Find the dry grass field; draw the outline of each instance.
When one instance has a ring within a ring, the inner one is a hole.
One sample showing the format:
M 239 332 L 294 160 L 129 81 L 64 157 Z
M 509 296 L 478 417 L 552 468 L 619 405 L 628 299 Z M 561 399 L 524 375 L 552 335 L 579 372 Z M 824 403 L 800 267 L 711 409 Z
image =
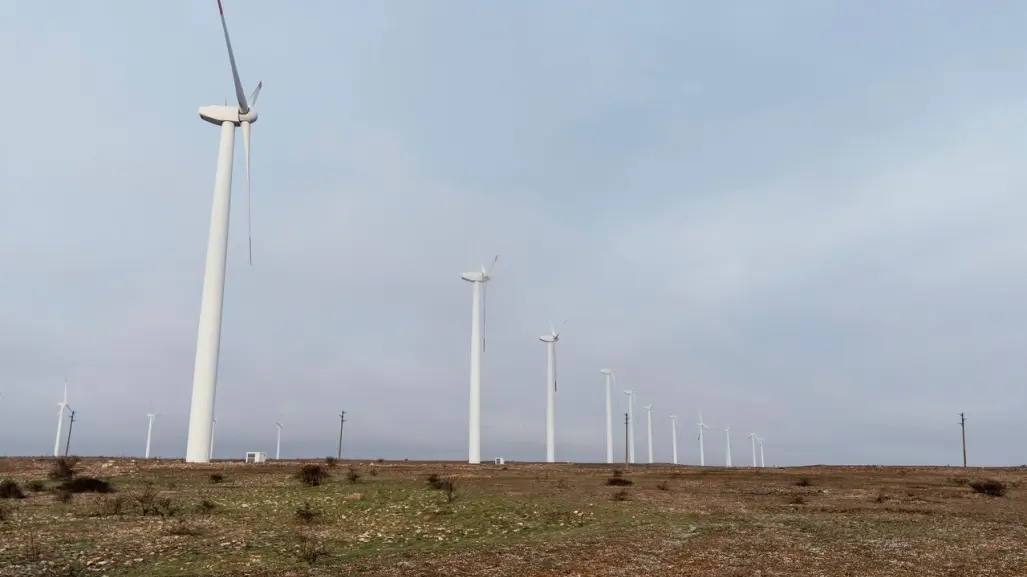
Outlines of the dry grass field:
M 235 462 L 195 466 L 173 461 L 87 459 L 54 476 L 55 459 L 0 459 L 1 478 L 0 497 L 0 576 L 140 575 L 269 576 L 301 575 L 428 576 L 482 575 L 495 576 L 860 576 L 1026 576 L 1027 567 L 1027 469 L 987 469 L 867 467 L 815 467 L 759 470 L 654 466 L 620 467 L 620 478 L 610 466 L 517 464 L 472 466 L 450 463 L 344 462 L 332 467 L 312 460 L 331 475 L 319 486 L 305 486 L 296 476 L 304 462 L 247 465 Z M 999 480 L 1007 489 L 1002 496 L 987 495 L 978 480 Z M 114 493 L 71 492 L 104 489 L 88 477 L 110 481 Z

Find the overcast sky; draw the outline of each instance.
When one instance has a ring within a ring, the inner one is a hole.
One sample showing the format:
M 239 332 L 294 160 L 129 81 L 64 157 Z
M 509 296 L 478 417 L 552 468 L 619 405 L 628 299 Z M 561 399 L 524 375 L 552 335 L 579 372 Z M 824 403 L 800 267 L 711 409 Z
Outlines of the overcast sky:
M 544 459 L 546 346 L 537 340 L 551 322 L 568 321 L 558 346 L 557 460 L 600 461 L 606 456 L 602 367 L 617 370 L 619 388 L 636 387 L 639 406 L 652 402 L 656 460 L 670 461 L 670 413 L 681 415 L 680 459 L 697 462 L 696 412 L 708 422 L 707 463 L 724 463 L 724 427 L 732 427 L 735 464 L 750 464 L 749 432 L 765 436 L 767 465 L 822 463 L 955 464 L 961 460 L 958 413 L 965 412 L 971 465 L 1026 463 L 1027 294 L 1027 3 L 926 0 L 646 1 L 393 2 L 223 0 L 246 91 L 264 80 L 253 140 L 254 266 L 248 266 L 241 143 L 237 151 L 217 404 L 215 458 L 240 457 L 246 449 L 274 452 L 275 420 L 284 420 L 283 457 L 334 455 L 340 410 L 347 410 L 346 454 L 365 458 L 466 459 L 471 286 L 459 277 L 500 253 L 489 290 L 489 345 L 483 360 L 483 458 Z M 142 455 L 151 398 L 156 411 L 154 454 L 183 457 L 218 136 L 217 128 L 198 119 L 197 107 L 234 98 L 215 0 L 148 2 L 0 2 L 0 195 L 0 393 L 0 454 L 50 454 L 64 376 L 76 415 L 74 454 Z M 646 455 L 644 411 L 637 410 L 637 456 Z M 615 415 L 617 459 L 623 454 L 623 418 Z

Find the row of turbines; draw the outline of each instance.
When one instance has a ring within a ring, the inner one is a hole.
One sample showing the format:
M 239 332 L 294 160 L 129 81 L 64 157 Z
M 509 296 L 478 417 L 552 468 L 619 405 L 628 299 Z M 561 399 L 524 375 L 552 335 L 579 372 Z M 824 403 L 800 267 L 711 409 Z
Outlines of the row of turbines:
M 481 464 L 480 435 L 481 411 L 480 393 L 481 383 L 481 357 L 486 348 L 487 290 L 492 271 L 499 258 L 498 254 L 488 268 L 482 262 L 479 270 L 462 274 L 460 278 L 472 284 L 472 312 L 470 370 L 468 464 Z M 560 341 L 560 333 L 550 322 L 550 332 L 539 337 L 540 341 L 546 344 L 547 353 L 546 406 L 546 431 L 545 458 L 547 463 L 555 463 L 555 394 L 558 389 L 556 344 Z M 617 377 L 613 370 L 604 368 L 599 372 L 605 377 L 606 399 L 606 462 L 612 464 L 614 460 L 613 435 L 612 390 Z M 625 459 L 627 463 L 635 463 L 634 417 L 633 412 L 636 389 L 623 390 L 628 400 L 625 418 Z M 648 463 L 654 463 L 653 448 L 652 404 L 643 406 L 647 413 Z M 700 410 L 697 424 L 700 460 L 700 466 L 705 466 L 705 457 L 703 429 L 710 429 L 703 421 Z M 764 466 L 763 438 L 751 432 L 753 467 L 757 466 L 756 448 L 759 444 L 760 467 Z M 671 414 L 672 448 L 672 462 L 678 465 L 677 428 L 679 416 Z M 729 426 L 725 429 L 726 439 L 725 466 L 731 467 L 731 431 Z

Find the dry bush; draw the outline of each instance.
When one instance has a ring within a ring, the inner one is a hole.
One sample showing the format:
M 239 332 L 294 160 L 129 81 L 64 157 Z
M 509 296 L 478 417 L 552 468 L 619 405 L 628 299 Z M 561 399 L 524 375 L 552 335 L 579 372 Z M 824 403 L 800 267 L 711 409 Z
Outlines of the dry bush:
M 805 498 L 801 495 L 795 495 L 789 500 L 790 504 L 797 505 L 801 505 L 806 503 L 806 502 Z
M 0 482 L 0 499 L 24 499 L 25 496 L 19 484 L 15 481 L 11 479 L 5 479 Z
M 669 491 L 669 483 L 666 481 L 662 481 L 656 485 L 656 488 L 662 491 Z
M 65 482 L 73 479 L 77 472 L 76 467 L 79 461 L 77 457 L 58 457 L 55 461 L 53 466 L 47 476 L 52 480 Z
M 76 494 L 81 493 L 111 493 L 115 492 L 114 487 L 106 480 L 90 477 L 74 477 L 74 478 L 66 480 L 60 484 L 60 489 Z
M 438 490 L 442 489 L 442 479 L 439 474 L 435 473 L 430 473 L 426 479 L 427 483 L 431 489 Z
M 1004 482 L 992 479 L 984 479 L 986 480 L 975 481 L 970 483 L 970 487 L 976 492 L 982 494 L 995 497 L 1002 497 L 1007 491 L 1007 487 Z
M 314 523 L 322 513 L 319 509 L 312 507 L 309 502 L 304 502 L 303 506 L 296 509 L 295 516 L 300 522 L 308 525 Z
M 323 466 L 316 464 L 304 464 L 301 468 L 295 475 L 298 480 L 304 485 L 311 487 L 322 485 L 329 476 L 329 472 Z
M 112 516 L 119 516 L 123 514 L 127 502 L 124 496 L 120 495 L 97 495 L 94 501 L 94 510 L 93 515 L 97 517 L 104 518 Z
M 10 519 L 13 507 L 5 503 L 0 503 L 0 523 L 5 523 Z
M 206 498 L 204 498 L 198 503 L 197 508 L 197 512 L 204 515 L 208 515 L 214 512 L 218 506 L 216 503 Z
M 170 498 L 162 496 L 152 483 L 147 483 L 139 494 L 134 496 L 140 508 L 141 515 L 146 516 L 173 517 L 178 513 L 179 509 Z
M 68 504 L 73 501 L 74 493 L 65 489 L 61 487 L 58 487 L 53 490 L 55 501 L 61 504 Z
M 950 479 L 950 481 L 957 485 L 962 486 L 968 486 L 971 482 L 969 478 L 965 477 L 955 477 Z
M 348 470 L 346 477 L 349 483 L 354 484 L 359 482 L 361 475 L 356 468 L 351 466 Z
M 225 476 L 220 473 L 214 473 L 209 476 L 210 483 L 215 484 L 219 484 L 225 481 Z
M 337 466 L 338 460 L 336 457 L 331 456 L 327 456 L 326 458 L 325 456 L 325 463 L 328 468 L 334 468 Z
M 200 529 L 182 520 L 179 520 L 165 530 L 167 534 L 175 536 L 184 536 L 195 537 L 200 536 L 204 533 Z
M 621 489 L 612 494 L 611 499 L 618 502 L 628 501 L 630 498 L 630 493 L 625 489 Z
M 45 482 L 38 480 L 33 480 L 26 483 L 26 488 L 30 491 L 36 493 L 43 492 L 47 490 Z
M 629 486 L 633 485 L 633 481 L 624 477 L 622 471 L 615 469 L 612 473 L 611 477 L 606 480 L 606 485 L 611 486 Z
M 795 482 L 796 486 L 803 487 L 808 487 L 812 485 L 812 481 L 807 477 L 801 477 Z
M 299 533 L 297 537 L 297 544 L 295 550 L 297 557 L 312 567 L 318 560 L 328 555 L 328 552 L 323 543 L 314 536 L 303 533 Z

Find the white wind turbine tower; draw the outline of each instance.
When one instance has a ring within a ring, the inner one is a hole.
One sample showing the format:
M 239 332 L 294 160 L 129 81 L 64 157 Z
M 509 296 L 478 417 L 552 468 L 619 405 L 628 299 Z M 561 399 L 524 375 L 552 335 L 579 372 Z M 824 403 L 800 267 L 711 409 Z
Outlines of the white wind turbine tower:
M 764 452 L 763 450 L 764 438 L 760 437 L 756 437 L 756 441 L 758 442 L 760 451 L 760 466 L 761 468 L 765 467 L 764 460 Z
M 703 429 L 710 429 L 703 421 L 701 410 L 699 412 L 699 420 L 697 424 L 698 428 L 698 437 L 700 452 L 700 466 L 705 466 L 704 457 L 704 448 L 703 433 Z
M 753 441 L 753 466 L 755 469 L 756 465 L 756 433 L 749 433 L 749 439 Z
M 731 456 L 731 446 L 730 427 L 725 428 L 726 436 L 726 467 L 732 467 Z
M 216 419 L 212 418 L 211 423 L 209 442 L 208 453 L 208 461 L 213 457 L 214 439 L 215 427 L 216 423 Z
M 634 465 L 635 461 L 634 422 L 633 411 L 633 400 L 635 393 L 635 389 L 631 389 L 623 391 L 628 397 L 628 429 L 627 433 L 628 449 L 628 462 Z
M 67 380 L 65 378 L 63 398 L 58 404 L 59 408 L 58 413 L 57 427 L 54 450 L 54 456 L 55 458 L 60 456 L 60 448 L 62 423 L 65 411 L 68 406 Z
M 672 450 L 673 464 L 678 464 L 678 459 L 677 440 L 678 436 L 677 431 L 678 416 L 672 414 L 669 417 L 672 423 Z
M 611 385 L 611 381 L 615 379 L 614 372 L 610 369 L 601 369 L 601 374 L 605 375 L 606 397 L 606 445 L 607 463 L 613 464 L 613 435 L 612 412 Z
M 234 153 L 235 127 L 240 126 L 242 130 L 247 192 L 247 216 L 249 222 L 250 176 L 250 127 L 258 118 L 254 108 L 262 86 L 258 84 L 247 101 L 237 68 L 225 21 L 221 0 L 217 2 L 229 57 L 238 106 L 202 106 L 199 110 L 200 118 L 221 127 L 220 139 L 200 310 L 186 456 L 186 462 L 209 462 L 211 445 L 207 442 L 213 437 L 213 416 L 220 343 L 228 240 L 232 174 Z M 252 235 L 250 235 L 250 262 L 252 265 Z
M 148 419 L 148 425 L 146 442 L 144 458 L 149 460 L 151 449 L 151 443 L 152 431 L 155 417 L 159 415 L 153 408 L 151 403 L 151 412 L 146 415 Z
M 557 390 L 557 375 L 556 344 L 559 340 L 559 334 L 550 322 L 551 333 L 539 337 L 539 340 L 547 344 L 547 382 L 546 386 L 547 394 L 546 427 L 546 463 L 555 463 L 555 394 Z
M 283 426 L 281 422 L 276 422 L 275 424 L 277 428 L 276 452 L 275 457 L 276 461 L 280 459 L 280 455 L 281 435 Z
M 470 374 L 468 464 L 480 464 L 480 435 L 481 431 L 480 422 L 481 411 L 480 394 L 481 372 L 481 355 L 485 348 L 485 320 L 487 309 L 487 284 L 490 279 L 490 271 L 495 265 L 499 257 L 497 254 L 489 270 L 482 262 L 480 271 L 464 273 L 460 276 L 463 280 L 473 283 Z
M 653 406 L 650 404 L 643 407 L 647 413 L 647 426 L 648 448 L 648 463 L 652 465 L 654 461 L 653 454 L 653 434 L 651 413 Z

